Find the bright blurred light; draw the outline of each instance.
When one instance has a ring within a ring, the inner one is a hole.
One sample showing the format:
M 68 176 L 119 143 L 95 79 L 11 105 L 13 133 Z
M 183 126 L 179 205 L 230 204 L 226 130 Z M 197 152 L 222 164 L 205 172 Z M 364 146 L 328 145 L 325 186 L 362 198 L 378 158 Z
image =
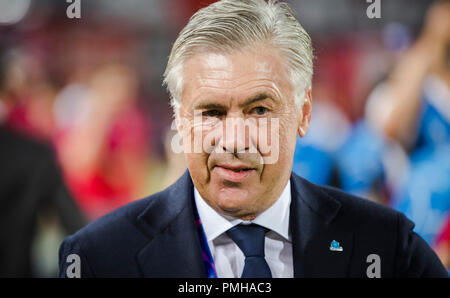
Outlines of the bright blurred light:
M 30 6 L 30 0 L 0 0 L 0 24 L 14 24 L 22 20 L 28 10 Z

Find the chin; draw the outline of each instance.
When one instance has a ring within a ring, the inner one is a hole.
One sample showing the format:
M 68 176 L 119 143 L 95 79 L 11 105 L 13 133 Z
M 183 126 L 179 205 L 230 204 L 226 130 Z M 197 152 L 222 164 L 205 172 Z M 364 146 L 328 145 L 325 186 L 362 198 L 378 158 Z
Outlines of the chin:
M 249 196 L 248 192 L 243 193 L 243 192 L 234 191 L 230 193 L 222 191 L 216 198 L 215 202 L 221 213 L 235 217 L 236 217 L 244 213 L 246 214 L 249 213 L 250 209 L 253 204 L 255 199 Z

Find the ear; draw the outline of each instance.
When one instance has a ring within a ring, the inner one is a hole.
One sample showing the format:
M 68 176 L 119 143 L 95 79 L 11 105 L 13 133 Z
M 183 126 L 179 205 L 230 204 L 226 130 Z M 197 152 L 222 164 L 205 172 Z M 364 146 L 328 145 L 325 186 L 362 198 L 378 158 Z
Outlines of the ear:
M 175 128 L 177 129 L 178 133 L 181 133 L 182 126 L 180 125 L 182 125 L 178 115 L 176 114 L 174 118 L 175 122 Z
M 312 92 L 310 87 L 306 91 L 305 97 L 305 101 L 301 109 L 298 113 L 299 113 L 299 117 L 298 132 L 300 136 L 300 137 L 304 137 L 308 131 L 311 119 L 312 107 Z
M 174 123 L 172 125 L 172 129 L 174 129 L 176 128 L 178 134 L 182 140 L 184 136 L 183 133 L 184 133 L 183 128 L 184 124 L 182 119 L 181 119 L 179 115 L 176 114 L 174 118 Z

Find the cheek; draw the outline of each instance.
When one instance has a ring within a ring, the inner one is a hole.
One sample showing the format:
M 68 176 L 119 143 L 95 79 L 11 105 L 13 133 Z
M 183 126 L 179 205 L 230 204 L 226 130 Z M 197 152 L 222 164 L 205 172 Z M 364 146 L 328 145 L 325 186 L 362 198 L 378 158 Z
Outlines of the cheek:
M 202 154 L 190 153 L 185 155 L 186 163 L 191 176 L 194 183 L 199 190 L 205 190 L 205 189 L 210 181 L 210 174 L 208 170 L 207 161 L 207 156 Z
M 220 121 L 214 120 L 204 120 L 200 117 L 193 117 L 189 118 L 185 117 L 178 128 L 181 133 L 183 144 L 184 152 L 187 153 L 197 153 L 195 154 L 207 153 L 209 148 L 214 145 L 218 135 L 217 131 L 220 126 Z
M 208 155 L 206 155 L 202 153 L 187 153 L 185 155 L 188 167 L 191 169 L 196 170 L 196 172 L 202 171 L 203 170 L 207 170 L 207 163 Z
M 264 164 L 272 164 L 285 165 L 291 158 L 295 149 L 297 134 L 297 127 L 291 123 L 296 123 L 296 119 L 290 114 L 285 114 L 279 117 L 270 119 L 267 125 L 259 127 L 258 142 L 258 149 L 264 159 Z
M 297 126 L 292 124 L 298 122 L 292 117 L 290 117 L 285 120 L 280 120 L 279 135 L 279 144 L 280 158 L 280 162 L 287 163 L 285 162 L 290 162 L 293 156 L 295 149 L 297 137 Z

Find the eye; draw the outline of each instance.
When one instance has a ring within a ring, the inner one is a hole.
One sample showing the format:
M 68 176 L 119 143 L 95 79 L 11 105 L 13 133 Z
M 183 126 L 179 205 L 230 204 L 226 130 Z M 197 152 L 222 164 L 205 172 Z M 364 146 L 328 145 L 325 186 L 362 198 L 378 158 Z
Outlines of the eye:
M 253 108 L 250 112 L 260 116 L 265 115 L 268 111 L 268 109 L 264 107 L 260 106 Z
M 210 117 L 218 117 L 223 116 L 223 112 L 218 110 L 207 110 L 202 113 L 203 116 Z

